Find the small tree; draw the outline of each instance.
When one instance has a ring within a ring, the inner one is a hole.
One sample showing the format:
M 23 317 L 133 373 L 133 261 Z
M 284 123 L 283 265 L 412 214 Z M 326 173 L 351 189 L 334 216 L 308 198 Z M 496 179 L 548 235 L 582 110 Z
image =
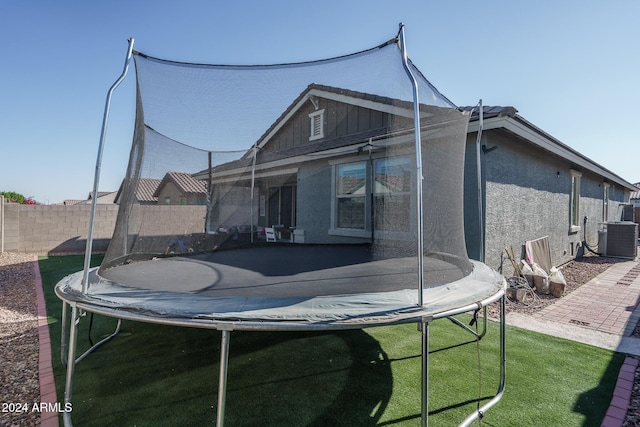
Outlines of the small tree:
M 2 196 L 6 198 L 9 202 L 21 204 L 30 204 L 34 205 L 38 203 L 37 202 L 31 198 L 27 198 L 25 197 L 21 194 L 14 192 L 8 192 L 2 191 L 4 192 L 0 192 L 0 196 Z

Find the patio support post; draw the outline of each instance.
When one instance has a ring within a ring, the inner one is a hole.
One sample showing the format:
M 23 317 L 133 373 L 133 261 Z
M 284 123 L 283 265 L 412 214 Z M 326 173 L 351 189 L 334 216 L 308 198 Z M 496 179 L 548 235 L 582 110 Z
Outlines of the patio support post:
M 220 363 L 219 382 L 218 391 L 217 414 L 217 419 L 216 423 L 217 427 L 223 427 L 224 423 L 226 400 L 227 375 L 228 371 L 229 345 L 231 328 L 224 328 L 222 331 L 220 357 Z
M 95 169 L 94 182 L 92 193 L 92 207 L 88 234 L 85 252 L 84 267 L 82 282 L 82 294 L 86 293 L 88 285 L 88 274 L 92 249 L 93 237 L 95 221 L 98 191 L 99 185 L 102 157 L 103 152 L 112 95 L 114 91 L 124 79 L 128 71 L 129 66 L 133 51 L 134 39 L 130 38 L 128 41 L 128 49 L 123 71 L 118 79 L 112 85 L 107 94 L 104 112 L 100 139 Z

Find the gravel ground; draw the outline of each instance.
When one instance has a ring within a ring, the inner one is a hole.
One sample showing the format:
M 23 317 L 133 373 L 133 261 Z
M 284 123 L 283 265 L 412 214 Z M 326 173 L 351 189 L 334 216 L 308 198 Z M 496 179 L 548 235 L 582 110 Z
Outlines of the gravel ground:
M 31 410 L 32 405 L 39 402 L 40 397 L 39 378 L 39 348 L 37 311 L 33 262 L 37 258 L 31 254 L 1 253 L 0 258 L 0 406 L 0 426 L 40 426 L 40 414 Z
M 563 295 L 567 295 L 586 283 L 594 277 L 603 272 L 613 264 L 620 262 L 622 261 L 618 259 L 587 255 L 569 262 L 559 268 L 566 281 L 566 287 Z M 535 293 L 529 289 L 528 295 L 524 303 L 515 301 L 507 300 L 506 313 L 513 312 L 517 312 L 525 314 L 532 314 L 554 303 L 559 299 L 551 295 L 546 295 Z M 489 316 L 498 318 L 499 310 L 499 304 L 494 304 L 489 310 Z
M 18 413 L 9 411 L 9 404 L 31 404 L 39 402 L 38 350 L 39 352 L 37 312 L 34 279 L 33 261 L 37 258 L 31 254 L 1 253 L 0 258 L 0 402 L 3 406 L 0 410 L 0 427 L 11 426 L 38 426 L 41 418 L 37 412 L 25 411 Z M 590 256 L 586 256 L 563 265 L 561 269 L 567 283 L 565 295 L 573 291 L 620 260 Z M 508 301 L 506 312 L 514 311 L 531 314 L 558 300 L 550 295 L 537 295 L 528 299 L 526 304 Z M 640 427 L 640 368 L 635 373 L 634 391 L 624 427 Z M 499 307 L 495 304 L 488 308 L 488 315 L 493 318 L 497 315 Z M 640 336 L 640 326 L 634 335 Z

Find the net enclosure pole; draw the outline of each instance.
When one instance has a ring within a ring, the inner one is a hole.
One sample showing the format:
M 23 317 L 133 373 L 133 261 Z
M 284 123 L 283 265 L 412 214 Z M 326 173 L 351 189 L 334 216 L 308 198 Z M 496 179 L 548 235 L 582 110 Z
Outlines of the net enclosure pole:
M 110 109 L 111 99 L 114 91 L 124 80 L 128 72 L 129 66 L 133 51 L 134 42 L 134 38 L 129 38 L 127 53 L 122 73 L 112 85 L 108 91 L 106 99 L 98 151 L 95 169 L 94 182 L 92 194 L 92 207 L 86 247 L 85 251 L 84 268 L 82 283 L 82 292 L 86 294 L 88 285 L 88 272 L 90 265 L 90 261 L 92 249 L 95 221 L 97 201 L 97 196 L 99 184 L 101 168 L 102 158 Z
M 483 129 L 483 107 L 482 98 L 479 101 L 479 126 L 476 140 L 477 184 L 478 210 L 479 242 L 480 242 L 479 261 L 484 263 L 485 259 L 485 248 L 484 225 L 483 191 L 482 190 L 482 180 L 481 141 Z
M 418 89 L 417 81 L 409 66 L 404 31 L 404 23 L 399 23 L 399 38 L 402 52 L 403 66 L 408 76 L 412 83 L 413 93 L 413 104 L 416 154 L 416 182 L 417 204 L 417 215 L 418 275 L 419 289 L 418 302 L 419 306 L 423 306 L 423 292 L 424 288 L 423 267 L 424 262 L 423 255 L 423 248 L 424 244 L 423 237 L 423 199 L 422 186 L 423 182 L 421 144 L 419 104 Z

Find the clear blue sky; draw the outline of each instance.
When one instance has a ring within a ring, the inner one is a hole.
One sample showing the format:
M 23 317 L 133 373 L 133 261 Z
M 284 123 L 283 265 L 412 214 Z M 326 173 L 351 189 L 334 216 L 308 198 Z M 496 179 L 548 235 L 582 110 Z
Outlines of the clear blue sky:
M 66 199 L 85 199 L 92 186 L 106 92 L 122 71 L 129 36 L 135 38 L 135 48 L 150 55 L 185 61 L 242 64 L 297 62 L 341 55 L 372 47 L 395 36 L 400 22 L 404 22 L 409 56 L 428 79 L 456 105 L 475 105 L 481 98 L 485 105 L 515 106 L 527 120 L 630 182 L 640 182 L 638 122 L 640 118 L 640 2 L 636 0 L 596 1 L 453 1 L 400 0 L 248 1 L 138 1 L 38 1 L 0 0 L 0 75 L 2 94 L 0 101 L 0 191 L 15 191 L 44 203 L 59 203 Z M 114 95 L 102 167 L 100 191 L 116 191 L 126 169 L 134 119 L 134 79 L 132 73 Z

